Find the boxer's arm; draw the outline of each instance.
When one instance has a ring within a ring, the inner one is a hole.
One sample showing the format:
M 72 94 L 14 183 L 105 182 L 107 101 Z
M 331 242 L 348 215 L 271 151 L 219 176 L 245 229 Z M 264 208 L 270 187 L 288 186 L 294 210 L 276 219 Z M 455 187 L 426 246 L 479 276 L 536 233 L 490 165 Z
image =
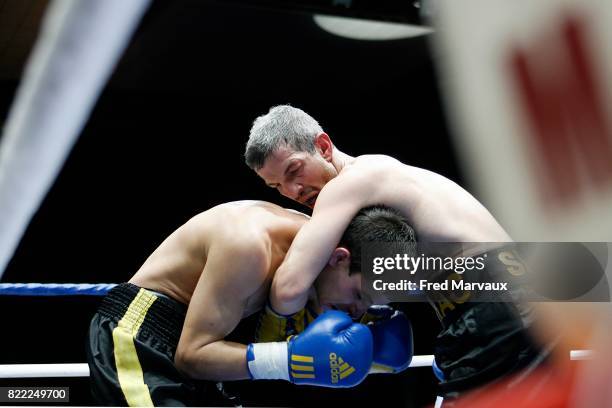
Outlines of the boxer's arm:
M 296 236 L 283 262 L 276 272 L 272 284 L 270 294 L 270 302 L 274 310 L 278 313 L 286 315 L 292 314 L 303 308 L 307 301 L 309 290 L 317 276 L 325 266 L 348 225 L 354 216 L 361 208 L 375 203 L 373 190 L 364 184 L 363 180 L 353 176 L 338 176 L 327 184 L 318 197 L 311 219 L 302 227 Z
M 237 326 L 243 315 L 247 300 L 260 286 L 264 282 L 268 267 L 268 257 L 260 242 L 228 243 L 225 248 L 215 248 L 210 250 L 206 264 L 190 302 L 175 359 L 176 367 L 190 378 L 213 380 L 231 380 L 248 379 L 249 375 L 246 366 L 246 345 L 224 340 L 227 335 Z

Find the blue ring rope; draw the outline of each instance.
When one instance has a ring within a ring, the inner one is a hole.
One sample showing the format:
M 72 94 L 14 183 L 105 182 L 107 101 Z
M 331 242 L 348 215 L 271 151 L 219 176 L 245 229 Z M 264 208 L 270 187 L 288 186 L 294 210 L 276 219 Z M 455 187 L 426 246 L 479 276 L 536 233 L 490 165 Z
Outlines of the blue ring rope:
M 110 283 L 88 284 L 78 283 L 0 283 L 0 296 L 103 296 L 118 284 Z

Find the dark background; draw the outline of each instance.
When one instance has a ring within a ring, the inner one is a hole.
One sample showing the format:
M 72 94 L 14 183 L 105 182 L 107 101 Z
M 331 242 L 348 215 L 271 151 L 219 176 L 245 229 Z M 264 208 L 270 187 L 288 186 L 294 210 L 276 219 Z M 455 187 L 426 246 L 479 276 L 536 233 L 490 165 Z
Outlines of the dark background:
M 244 199 L 261 199 L 308 212 L 265 186 L 243 162 L 242 156 L 252 120 L 276 104 L 291 103 L 315 117 L 342 151 L 352 155 L 371 153 L 389 154 L 408 164 L 428 168 L 463 184 L 451 147 L 427 36 L 376 43 L 339 38 L 318 28 L 308 7 L 278 7 L 238 1 L 155 1 L 146 14 L 62 170 L 35 217 L 1 281 L 8 282 L 126 282 L 165 237 L 194 214 L 222 202 Z M 99 299 L 82 297 L 42 298 L 0 297 L 2 328 L 0 364 L 84 362 L 85 332 Z M 428 368 L 410 369 L 400 376 L 369 378 L 354 390 L 315 389 L 281 384 L 238 384 L 247 403 L 263 405 L 314 405 L 381 403 L 388 405 L 421 406 L 435 400 L 434 377 Z M 28 51 L 35 37 L 46 1 L 0 0 L 0 62 L 0 122 L 5 121 Z M 431 354 L 438 323 L 426 304 L 402 305 L 415 325 L 415 354 Z M 91 405 L 86 379 L 44 379 L 36 380 L 0 380 L 0 385 L 70 385 L 72 404 Z

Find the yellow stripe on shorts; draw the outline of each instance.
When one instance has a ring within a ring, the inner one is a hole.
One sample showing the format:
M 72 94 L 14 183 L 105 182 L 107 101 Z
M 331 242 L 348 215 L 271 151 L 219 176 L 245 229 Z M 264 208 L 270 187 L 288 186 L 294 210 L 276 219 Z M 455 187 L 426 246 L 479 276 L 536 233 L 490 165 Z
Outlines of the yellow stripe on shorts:
M 117 327 L 112 332 L 114 344 L 114 354 L 118 378 L 123 393 L 129 406 L 137 406 L 150 407 L 154 406 L 148 387 L 145 383 L 142 368 L 139 361 L 134 342 L 134 339 L 150 307 L 156 299 L 154 295 L 141 288 L 138 293 L 119 322 Z

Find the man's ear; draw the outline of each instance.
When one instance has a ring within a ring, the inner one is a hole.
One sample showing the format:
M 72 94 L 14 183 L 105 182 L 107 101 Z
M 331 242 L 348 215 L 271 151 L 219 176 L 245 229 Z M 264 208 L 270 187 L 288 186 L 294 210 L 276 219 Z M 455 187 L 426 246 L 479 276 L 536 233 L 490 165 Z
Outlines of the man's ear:
M 333 252 L 328 263 L 329 263 L 330 266 L 334 267 L 339 265 L 345 262 L 350 262 L 350 254 L 349 250 L 343 247 L 337 247 Z
M 316 136 L 314 140 L 314 144 L 316 149 L 323 158 L 327 161 L 331 161 L 333 154 L 333 145 L 330 138 L 327 134 L 323 132 Z

